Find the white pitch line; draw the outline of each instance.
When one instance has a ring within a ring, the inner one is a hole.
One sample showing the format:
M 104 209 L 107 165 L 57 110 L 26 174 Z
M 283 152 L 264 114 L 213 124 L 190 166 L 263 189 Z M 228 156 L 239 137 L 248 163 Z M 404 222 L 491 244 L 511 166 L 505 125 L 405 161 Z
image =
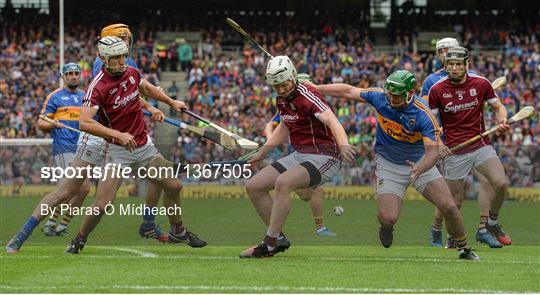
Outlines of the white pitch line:
M 349 287 L 324 287 L 302 286 L 224 286 L 202 285 L 183 285 L 179 286 L 163 285 L 150 286 L 146 285 L 124 285 L 96 286 L 74 285 L 52 286 L 32 286 L 26 287 L 22 286 L 0 285 L 0 289 L 11 290 L 36 290 L 43 291 L 48 290 L 67 289 L 72 290 L 76 289 L 89 290 L 108 290 L 112 289 L 143 290 L 161 290 L 184 291 L 198 290 L 205 291 L 231 291 L 254 292 L 272 292 L 270 291 L 301 293 L 314 292 L 328 293 L 333 292 L 360 293 L 517 293 L 517 291 L 474 289 L 444 288 L 423 289 L 403 288 L 377 288 L 365 287 L 361 288 Z M 519 291 L 521 293 L 534 293 L 538 291 Z
M 140 257 L 151 258 L 158 258 L 159 256 L 151 252 L 142 251 L 128 248 L 112 247 L 103 247 L 97 246 L 96 248 L 104 249 L 108 249 L 118 251 L 131 253 L 139 255 Z M 97 256 L 99 255 L 94 255 Z
M 75 256 L 79 258 L 104 259 L 134 259 L 142 257 L 160 259 L 172 259 L 187 260 L 191 259 L 206 260 L 240 260 L 244 261 L 250 259 L 241 259 L 236 256 L 208 256 L 174 255 L 165 255 L 159 256 L 153 253 L 124 248 L 106 247 L 96 247 L 99 248 L 115 250 L 137 254 L 140 256 L 110 255 L 86 255 L 83 253 Z M 461 263 L 468 262 L 457 258 L 453 259 L 421 258 L 402 258 L 394 257 L 390 258 L 378 257 L 307 257 L 281 256 L 277 256 L 271 259 L 278 260 L 289 260 L 293 259 L 302 261 L 309 260 L 340 261 L 363 261 L 368 262 L 372 261 L 379 262 L 428 262 L 426 263 L 440 262 Z M 513 264 L 538 265 L 540 262 L 536 261 L 503 261 L 481 260 L 472 263 L 501 264 Z M 58 258 L 58 256 L 47 255 L 35 256 L 27 256 L 23 254 L 16 254 L 12 255 L 0 256 L 0 259 L 7 258 L 19 258 L 42 259 Z

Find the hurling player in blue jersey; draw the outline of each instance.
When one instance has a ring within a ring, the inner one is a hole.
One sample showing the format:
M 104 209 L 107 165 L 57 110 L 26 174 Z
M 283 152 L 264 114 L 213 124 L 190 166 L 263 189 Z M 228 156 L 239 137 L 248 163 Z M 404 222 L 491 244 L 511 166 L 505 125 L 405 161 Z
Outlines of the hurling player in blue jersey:
M 393 239 L 393 226 L 398 220 L 406 190 L 411 185 L 442 212 L 446 222 L 447 229 L 456 242 L 460 259 L 476 260 L 480 259 L 467 245 L 466 234 L 461 214 L 452 198 L 451 192 L 439 172 L 434 165 L 438 160 L 440 140 L 439 128 L 436 120 L 428 106 L 422 99 L 415 95 L 416 79 L 410 71 L 398 70 L 388 77 L 383 88 L 371 88 L 363 89 L 344 84 L 336 84 L 320 85 L 316 88 L 323 94 L 370 104 L 376 109 L 378 115 L 375 150 L 377 154 L 376 161 L 376 173 L 377 178 L 376 189 L 378 208 L 378 219 L 380 223 L 379 237 L 383 246 L 387 248 L 391 246 Z
M 38 128 L 46 132 L 50 132 L 53 141 L 52 150 L 53 163 L 55 167 L 59 167 L 66 169 L 74 159 L 77 148 L 77 143 L 79 136 L 79 132 L 73 131 L 66 128 L 62 128 L 60 124 L 79 129 L 79 124 L 80 108 L 84 92 L 79 88 L 81 73 L 81 69 L 79 65 L 75 63 L 66 63 L 62 69 L 62 78 L 65 86 L 58 88 L 48 95 L 42 107 L 41 114 L 53 119 L 57 124 L 50 123 L 42 119 L 38 119 Z M 66 211 L 60 224 L 57 225 L 57 218 L 61 214 L 59 205 L 43 227 L 44 234 L 48 236 L 60 236 L 67 235 L 67 227 L 73 216 Z M 80 207 L 89 191 L 89 184 L 86 182 L 71 199 L 69 205 L 75 207 Z

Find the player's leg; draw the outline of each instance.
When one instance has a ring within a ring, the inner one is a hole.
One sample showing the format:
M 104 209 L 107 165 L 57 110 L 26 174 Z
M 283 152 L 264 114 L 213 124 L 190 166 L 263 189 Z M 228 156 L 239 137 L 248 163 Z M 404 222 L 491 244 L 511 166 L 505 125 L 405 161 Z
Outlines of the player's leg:
M 295 189 L 306 188 L 310 185 L 311 177 L 310 173 L 306 167 L 302 165 L 297 165 L 278 176 L 275 183 L 275 195 L 267 233 L 264 242 L 269 246 L 269 250 L 271 250 L 275 247 L 278 237 L 282 230 L 288 215 L 290 211 L 291 203 L 290 193 Z
M 458 209 L 460 209 L 465 193 L 465 184 L 464 179 L 446 179 L 445 181 L 447 185 L 450 190 L 452 197 Z M 445 248 L 447 249 L 451 249 L 456 248 L 455 242 L 452 238 L 450 233 L 448 233 Z
M 459 253 L 459 257 L 463 259 L 473 260 L 477 260 L 480 258 L 467 247 L 467 241 L 465 229 L 462 216 L 455 202 L 452 198 L 450 190 L 438 172 L 433 168 L 426 172 L 415 182 L 415 186 L 418 191 L 438 208 L 444 217 L 447 230 L 454 242 Z M 429 180 L 437 176 L 438 178 L 431 180 Z
M 508 193 L 508 188 L 509 184 L 502 163 L 491 146 L 487 146 L 479 150 L 478 155 L 478 161 L 480 164 L 476 167 L 478 171 L 486 177 L 492 186 L 495 193 L 495 197 L 490 203 L 488 222 L 486 227 L 488 231 L 494 235 L 501 244 L 506 245 L 511 245 L 511 240 L 510 236 L 503 232 L 498 221 L 500 210 Z
M 82 173 L 83 178 L 65 178 L 60 181 L 56 189 L 41 199 L 39 203 L 35 208 L 32 214 L 25 223 L 16 235 L 10 240 L 6 246 L 6 251 L 10 253 L 15 253 L 19 251 L 26 239 L 30 236 L 34 229 L 44 218 L 48 216 L 55 207 L 68 201 L 71 197 L 77 193 L 88 175 Z M 83 168 L 93 165 L 78 158 L 71 163 L 70 167 L 79 167 Z
M 164 203 L 166 207 L 172 207 L 176 206 L 181 209 L 180 192 L 182 188 L 182 183 L 174 174 L 174 167 L 173 163 L 163 158 L 157 151 L 153 145 L 148 145 L 142 148 L 141 154 L 146 155 L 150 155 L 150 157 L 143 156 L 144 159 L 141 164 L 147 167 L 147 169 L 157 169 L 157 171 L 164 171 L 156 178 L 146 178 L 151 182 L 164 191 Z M 189 230 L 184 225 L 180 214 L 173 214 L 168 216 L 171 225 L 171 229 L 168 236 L 168 241 L 174 243 L 185 243 L 192 247 L 203 247 L 207 245 L 206 241 L 205 241 Z M 144 165 L 146 161 L 148 164 Z
M 435 207 L 435 216 L 430 230 L 429 245 L 433 247 L 442 247 L 442 234 L 443 220 L 443 216 L 439 209 Z
M 246 191 L 257 213 L 266 226 L 269 226 L 273 202 L 269 192 L 274 189 L 276 178 L 280 175 L 280 171 L 276 169 L 276 165 L 272 164 L 265 167 L 250 179 L 249 179 L 245 185 Z
M 70 208 L 74 208 L 81 207 L 84 201 L 90 190 L 90 179 L 86 179 L 82 184 L 78 191 L 70 200 L 68 204 Z M 68 236 L 68 227 L 71 220 L 73 216 L 69 210 L 65 212 L 61 222 L 56 228 L 56 236 Z
M 142 224 L 139 229 L 139 233 L 141 237 L 146 238 L 153 238 L 158 240 L 162 242 L 168 242 L 168 234 L 163 231 L 155 222 L 155 214 L 153 214 L 152 209 L 158 206 L 159 199 L 163 190 L 156 184 L 148 180 L 147 185 L 145 203 L 147 210 L 144 211 Z M 174 205 L 174 200 L 172 203 L 169 198 L 164 198 L 164 203 L 165 207 L 172 206 Z
M 85 216 L 77 234 L 68 247 L 65 252 L 73 254 L 78 254 L 84 247 L 88 237 L 100 221 L 103 215 L 106 211 L 107 206 L 111 206 L 114 202 L 118 190 L 122 182 L 122 178 L 117 177 L 116 172 L 113 172 L 105 170 L 104 175 L 105 175 L 100 181 L 98 185 L 95 200 L 90 206 L 92 213 Z
M 475 168 L 473 171 L 474 176 L 479 180 L 480 188 L 478 198 L 480 213 L 480 218 L 478 230 L 482 234 L 487 234 L 487 227 L 486 229 L 488 219 L 491 200 L 495 199 L 495 192 L 488 179 L 485 177 Z
M 338 172 L 341 166 L 341 161 L 336 158 L 322 155 L 304 154 L 295 152 L 277 161 L 272 165 L 278 173 L 282 173 L 275 180 L 275 196 L 272 205 L 270 220 L 267 232 L 262 242 L 251 251 L 247 256 L 245 251 L 239 256 L 242 258 L 256 258 L 271 257 L 275 254 L 281 251 L 278 242 L 282 233 L 283 228 L 291 206 L 290 192 L 299 189 L 311 187 L 316 187 L 326 182 Z M 266 188 L 267 191 L 271 190 Z
M 257 213 L 267 228 L 269 226 L 273 203 L 273 200 L 269 192 L 274 189 L 276 180 L 280 173 L 285 172 L 286 169 L 279 161 L 267 166 L 261 170 L 246 182 L 245 187 L 247 193 Z M 277 240 L 276 252 L 282 252 L 287 250 L 290 246 L 290 241 L 281 233 Z M 248 258 L 252 257 L 253 253 L 258 246 L 253 246 L 246 249 L 240 254 L 240 258 Z
M 322 187 L 318 187 L 314 189 L 301 189 L 294 191 L 299 195 L 301 199 L 305 201 L 309 201 L 310 206 L 314 219 L 317 236 L 336 236 L 336 234 L 334 233 L 324 225 L 323 212 L 323 203 L 324 191 Z
M 378 210 L 377 217 L 380 224 L 379 235 L 381 243 L 385 248 L 389 248 L 393 242 L 393 228 L 399 217 L 402 205 L 402 196 L 394 193 L 381 191 L 381 192 L 377 194 L 377 198 Z M 388 183 L 387 186 L 390 186 L 390 181 L 385 181 Z M 401 186 L 403 185 L 397 185 L 396 188 Z
M 52 237 L 57 236 L 56 231 L 56 226 L 58 217 L 60 216 L 61 208 L 60 206 L 56 206 L 54 212 L 54 213 L 50 215 L 48 219 L 44 225 L 42 229 L 43 233 L 47 236 L 51 236 Z M 66 161 L 66 154 L 70 153 L 60 153 L 52 156 L 52 162 L 54 167 L 61 168 L 65 170 L 69 165 L 70 161 Z M 70 158 L 73 159 L 73 157 Z
M 406 166 L 393 163 L 379 155 L 375 158 L 376 166 L 375 174 L 376 178 L 376 192 L 378 208 L 378 212 L 377 217 L 380 223 L 379 236 L 381 244 L 386 248 L 390 247 L 393 242 L 393 228 L 399 217 L 402 205 L 402 199 L 404 198 L 406 190 L 410 182 L 410 168 Z

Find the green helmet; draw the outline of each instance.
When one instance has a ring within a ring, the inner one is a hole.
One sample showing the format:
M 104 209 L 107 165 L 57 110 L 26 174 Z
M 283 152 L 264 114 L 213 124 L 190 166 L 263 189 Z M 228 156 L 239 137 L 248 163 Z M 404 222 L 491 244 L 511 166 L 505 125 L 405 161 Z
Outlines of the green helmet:
M 416 80 L 414 75 L 410 72 L 406 70 L 398 70 L 390 75 L 387 79 L 384 85 L 384 89 L 389 92 L 393 94 L 402 94 L 414 89 L 416 85 Z
M 312 83 L 314 83 L 313 79 L 309 76 L 310 75 L 305 73 L 301 73 L 297 75 L 297 79 L 300 83 L 302 81 L 306 81 L 306 80 Z
M 406 70 L 398 70 L 391 74 L 387 79 L 384 85 L 384 90 L 392 94 L 397 95 L 404 95 L 406 104 L 410 103 L 413 97 L 413 95 L 408 96 L 408 92 L 414 89 L 416 85 L 416 80 L 414 74 Z

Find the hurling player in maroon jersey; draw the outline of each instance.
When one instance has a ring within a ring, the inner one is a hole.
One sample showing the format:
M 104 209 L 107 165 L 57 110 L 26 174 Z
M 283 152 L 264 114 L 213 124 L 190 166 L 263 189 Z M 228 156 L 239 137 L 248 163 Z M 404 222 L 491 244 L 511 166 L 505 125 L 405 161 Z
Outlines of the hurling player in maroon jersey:
M 436 82 L 429 92 L 429 104 L 434 114 L 439 114 L 446 137 L 445 142 L 445 147 L 441 149 L 441 157 L 444 157 L 444 175 L 456 202 L 460 207 L 464 196 L 464 179 L 470 172 L 474 168 L 488 179 L 495 191 L 495 198 L 490 201 L 489 216 L 482 221 L 475 238 L 480 242 L 488 244 L 491 248 L 499 248 L 511 244 L 511 238 L 503 232 L 498 221 L 498 216 L 508 191 L 508 180 L 501 162 L 487 137 L 483 138 L 460 150 L 452 153 L 449 148 L 456 146 L 473 137 L 485 131 L 483 110 L 485 102 L 489 103 L 494 111 L 498 124 L 497 129 L 500 133 L 509 131 L 510 127 L 507 123 L 507 111 L 495 93 L 491 84 L 487 79 L 481 76 L 467 72 L 468 68 L 469 56 L 468 50 L 462 47 L 453 47 L 448 50 L 445 59 L 445 68 L 449 75 Z
M 240 258 L 256 258 L 271 257 L 275 254 L 286 250 L 291 245 L 283 234 L 282 230 L 291 207 L 290 192 L 297 189 L 314 188 L 328 181 L 339 171 L 342 161 L 353 162 L 356 150 L 348 144 L 348 138 L 344 129 L 335 116 L 323 97 L 314 87 L 297 81 L 296 71 L 293 64 L 287 56 L 276 56 L 269 61 L 266 72 L 267 82 L 277 94 L 277 105 L 281 121 L 268 141 L 253 155 L 249 158 L 248 163 L 256 163 L 275 147 L 283 143 L 289 136 L 294 152 L 287 156 L 264 168 L 246 183 L 246 189 L 257 212 L 263 221 L 269 227 L 263 241 L 259 245 L 247 249 L 240 254 Z M 273 200 L 269 192 L 275 189 L 276 193 Z
M 128 51 L 127 45 L 120 38 L 113 36 L 108 36 L 98 40 L 98 51 L 104 65 L 91 82 L 86 92 L 81 109 L 80 126 L 81 130 L 104 138 L 108 143 L 108 161 L 99 184 L 95 200 L 91 207 L 94 213 L 86 215 L 77 235 L 72 241 L 66 252 L 76 254 L 84 247 L 88 236 L 99 222 L 106 209 L 107 205 L 113 202 L 124 175 L 118 172 L 127 167 L 139 168 L 133 173 L 140 175 L 141 168 L 153 168 L 174 167 L 172 163 L 163 158 L 153 144 L 145 128 L 143 111 L 139 101 L 141 93 L 145 95 L 167 103 L 178 111 L 186 108 L 185 104 L 180 101 L 173 100 L 147 81 L 141 78 L 140 72 L 136 69 L 125 64 Z M 169 234 L 169 241 L 175 243 L 186 243 L 192 247 L 204 247 L 206 242 L 186 229 L 182 222 L 180 214 L 170 214 L 169 218 L 171 225 L 171 230 Z M 170 173 L 146 178 L 161 187 L 165 193 L 164 203 L 180 204 L 180 192 L 182 185 L 179 179 Z M 94 119 L 99 113 L 99 122 Z M 112 169 L 106 169 L 112 163 Z

